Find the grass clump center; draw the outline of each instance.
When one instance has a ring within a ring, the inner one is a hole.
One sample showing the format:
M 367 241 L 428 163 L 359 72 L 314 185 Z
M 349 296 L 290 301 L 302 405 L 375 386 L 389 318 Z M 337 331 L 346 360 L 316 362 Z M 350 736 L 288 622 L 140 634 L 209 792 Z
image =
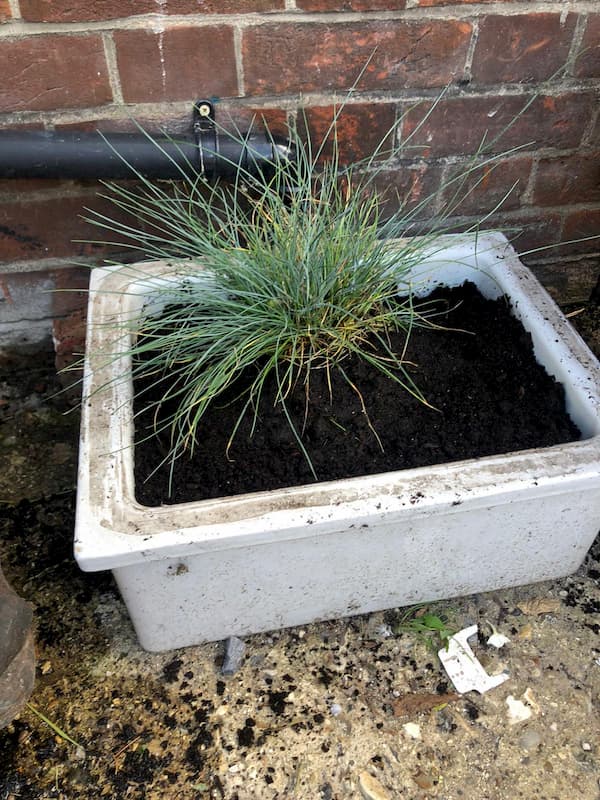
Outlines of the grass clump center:
M 349 167 L 341 167 L 336 124 L 342 105 L 318 148 L 294 126 L 288 131 L 296 158 L 274 159 L 268 168 L 252 172 L 238 165 L 234 183 L 227 184 L 182 172 L 182 181 L 172 185 L 154 184 L 139 174 L 141 189 L 111 184 L 109 198 L 120 210 L 137 218 L 135 227 L 92 211 L 90 221 L 119 235 L 120 244 L 148 257 L 169 262 L 171 274 L 152 283 L 152 298 L 142 318 L 133 321 L 129 339 L 134 378 L 141 378 L 148 389 L 158 384 L 166 387 L 155 409 L 153 434 L 168 431 L 168 461 L 192 451 L 202 434 L 202 416 L 232 386 L 243 398 L 242 410 L 229 437 L 230 446 L 243 418 L 250 414 L 255 428 L 267 379 L 276 379 L 275 405 L 280 407 L 314 476 L 318 478 L 301 437 L 309 403 L 312 371 L 325 370 L 331 392 L 331 372 L 336 369 L 357 394 L 368 423 L 368 401 L 344 369 L 349 355 L 364 360 L 426 404 L 405 363 L 406 344 L 413 326 L 431 324 L 425 308 L 416 306 L 410 292 L 400 299 L 398 285 L 410 286 L 410 271 L 437 247 L 445 217 L 451 214 L 471 173 L 501 158 L 501 153 L 482 161 L 482 151 L 461 176 L 450 181 L 455 198 L 429 229 L 412 238 L 401 238 L 437 194 L 410 208 L 398 197 L 397 210 L 383 220 L 384 199 L 376 187 L 376 180 L 407 143 L 383 153 L 383 142 L 367 160 Z M 292 417 L 286 399 L 299 384 L 304 387 L 306 402 L 305 419 Z M 390 334 L 404 332 L 405 345 L 401 353 L 391 349 Z M 143 263 L 129 268 L 138 280 L 149 282 Z M 399 120 L 383 141 L 396 141 Z M 240 144 L 251 145 L 240 133 Z M 470 181 L 468 192 L 478 184 Z
M 170 377 L 162 402 L 177 409 L 167 416 L 173 457 L 194 448 L 205 410 L 239 379 L 241 373 L 252 376 L 242 390 L 246 400 L 239 422 L 246 413 L 258 416 L 264 382 L 274 376 L 277 388 L 275 402 L 281 407 L 310 465 L 310 458 L 302 442 L 302 420 L 291 419 L 285 399 L 299 383 L 304 386 L 308 406 L 312 370 L 339 371 L 358 393 L 365 414 L 368 406 L 344 369 L 344 362 L 351 353 L 365 360 L 425 401 L 404 367 L 403 355 L 391 350 L 388 334 L 404 330 L 407 336 L 419 316 L 410 298 L 398 298 L 398 254 L 380 237 L 380 199 L 347 174 L 341 182 L 336 167 L 327 163 L 316 180 L 307 162 L 305 176 L 298 165 L 282 165 L 279 172 L 258 187 L 212 188 L 209 202 L 225 209 L 225 219 L 209 219 L 203 198 L 185 219 L 182 197 L 168 205 L 170 221 L 179 216 L 193 230 L 199 255 L 180 270 L 186 279 L 179 285 L 161 289 L 162 314 L 147 314 L 139 326 L 133 350 L 134 373 L 146 379 Z M 289 195 L 282 191 L 282 178 L 296 189 Z M 408 269 L 411 260 L 405 256 L 403 266 Z M 281 169 L 295 174 L 282 176 Z

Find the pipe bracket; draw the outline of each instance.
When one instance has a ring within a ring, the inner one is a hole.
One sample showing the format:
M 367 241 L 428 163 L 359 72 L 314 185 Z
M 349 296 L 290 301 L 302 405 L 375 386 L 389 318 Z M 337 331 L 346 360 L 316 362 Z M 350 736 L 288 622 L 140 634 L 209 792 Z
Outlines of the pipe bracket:
M 215 108 L 213 103 L 208 100 L 203 99 L 195 101 L 193 109 L 193 131 L 198 149 L 199 157 L 199 172 L 210 179 L 214 177 L 215 170 L 214 166 L 218 157 L 219 147 L 217 132 L 215 125 Z M 210 157 L 206 158 L 209 153 Z

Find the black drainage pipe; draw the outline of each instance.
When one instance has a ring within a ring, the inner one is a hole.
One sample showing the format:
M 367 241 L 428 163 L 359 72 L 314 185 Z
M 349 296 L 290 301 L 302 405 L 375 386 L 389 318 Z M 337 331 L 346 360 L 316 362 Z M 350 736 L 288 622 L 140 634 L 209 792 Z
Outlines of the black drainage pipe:
M 174 179 L 201 174 L 208 178 L 222 177 L 228 179 L 234 177 L 239 169 L 251 174 L 270 169 L 277 160 L 290 160 L 294 158 L 293 148 L 286 141 L 261 133 L 231 135 L 215 129 L 213 105 L 205 101 L 199 101 L 194 108 L 194 126 L 192 135 L 171 137 L 150 135 L 143 133 L 116 133 L 102 134 L 95 132 L 0 131 L 0 178 L 96 179 L 122 179 L 135 178 L 135 171 L 147 178 L 160 179 Z

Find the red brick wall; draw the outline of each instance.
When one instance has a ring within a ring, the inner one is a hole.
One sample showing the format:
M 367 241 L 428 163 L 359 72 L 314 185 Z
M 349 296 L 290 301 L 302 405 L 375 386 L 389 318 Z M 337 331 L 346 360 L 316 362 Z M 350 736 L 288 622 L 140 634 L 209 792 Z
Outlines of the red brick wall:
M 349 88 L 375 49 L 373 56 L 347 108 L 342 128 L 343 154 L 350 159 L 365 155 L 398 115 L 407 112 L 401 131 L 406 136 L 444 85 L 450 87 L 414 140 L 420 145 L 408 163 L 385 174 L 386 182 L 417 199 L 443 181 L 477 148 L 486 131 L 493 135 L 536 94 L 535 100 L 502 141 L 502 148 L 523 147 L 487 178 L 457 211 L 457 227 L 499 201 L 515 182 L 515 190 L 493 216 L 490 225 L 525 227 L 516 244 L 521 250 L 600 232 L 600 127 L 597 90 L 600 73 L 600 11 L 595 0 L 546 0 L 241 0 L 0 0 L 0 127 L 58 128 L 66 126 L 123 130 L 133 117 L 147 125 L 181 131 L 189 126 L 193 99 L 202 96 L 220 97 L 220 114 L 244 120 L 257 107 L 276 119 L 307 105 L 309 121 L 318 129 L 332 104 Z M 72 240 L 94 237 L 78 216 L 84 206 L 97 204 L 95 182 L 0 181 L 0 272 L 61 270 L 71 260 L 99 261 L 101 250 Z M 529 260 L 550 289 L 563 298 L 585 296 L 598 270 L 598 242 L 588 242 L 538 254 Z M 416 101 L 424 101 L 419 110 L 410 110 Z

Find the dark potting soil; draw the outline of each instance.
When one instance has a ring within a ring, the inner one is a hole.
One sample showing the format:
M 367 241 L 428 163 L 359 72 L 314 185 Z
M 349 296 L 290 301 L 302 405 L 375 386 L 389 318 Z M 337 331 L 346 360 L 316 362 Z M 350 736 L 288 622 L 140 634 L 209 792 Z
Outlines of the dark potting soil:
M 459 288 L 438 290 L 432 296 L 446 312 L 434 321 L 453 330 L 420 328 L 412 331 L 406 356 L 412 378 L 433 408 L 427 408 L 393 381 L 362 361 L 351 357 L 344 361 L 344 370 L 361 393 L 368 411 L 368 421 L 357 394 L 340 375 L 332 371 L 333 403 L 324 369 L 312 372 L 309 409 L 305 424 L 305 386 L 298 386 L 286 402 L 299 429 L 304 425 L 303 441 L 320 481 L 357 476 L 547 446 L 579 439 L 580 432 L 565 412 L 563 388 L 534 359 L 530 336 L 513 316 L 504 298 L 494 301 L 483 298 L 471 283 Z M 138 501 L 148 505 L 175 503 L 309 483 L 315 481 L 282 411 L 273 407 L 274 385 L 266 386 L 255 431 L 250 436 L 251 418 L 247 418 L 241 425 L 226 456 L 227 441 L 242 408 L 234 394 L 205 413 L 193 458 L 181 457 L 175 462 L 172 496 L 168 494 L 169 465 L 163 466 L 148 478 L 165 456 L 165 445 L 147 434 L 153 423 L 152 412 L 142 412 L 137 419 L 136 439 L 135 464 Z M 398 353 L 404 348 L 404 336 L 395 334 L 391 340 Z M 370 428 L 369 421 L 379 436 L 382 447 Z M 136 411 L 142 411 L 141 401 L 137 401 Z

